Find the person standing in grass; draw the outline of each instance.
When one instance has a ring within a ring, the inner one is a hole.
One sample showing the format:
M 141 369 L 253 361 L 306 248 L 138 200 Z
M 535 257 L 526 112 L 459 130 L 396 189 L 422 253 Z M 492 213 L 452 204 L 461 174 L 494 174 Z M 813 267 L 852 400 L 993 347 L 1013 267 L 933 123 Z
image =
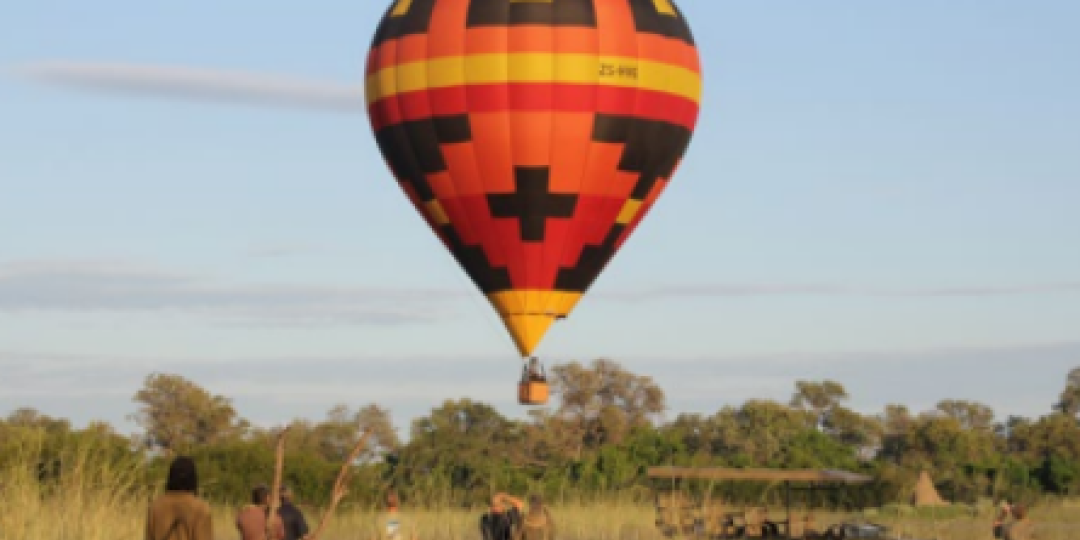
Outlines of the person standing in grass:
M 1034 525 L 1028 516 L 1027 508 L 1021 504 L 1014 504 L 1011 508 L 1011 512 L 1014 519 L 1003 526 L 1003 536 L 1004 540 L 1035 540 L 1034 529 Z
M 251 503 L 243 506 L 237 515 L 236 524 L 242 540 L 266 540 L 267 530 L 267 521 L 269 517 L 269 489 L 264 485 L 259 485 L 253 489 Z M 276 514 L 273 518 L 273 540 L 284 540 L 285 532 L 280 516 Z
M 408 536 L 404 535 L 402 519 L 399 510 L 400 502 L 396 493 L 391 490 L 386 497 L 386 516 L 384 520 L 383 535 L 383 540 L 406 540 Z
M 1003 528 L 1005 523 L 1011 516 L 1011 507 L 1007 499 L 1001 501 L 998 514 L 994 522 L 993 526 L 994 538 L 1003 538 Z
M 515 536 L 515 540 L 553 540 L 555 533 L 555 523 L 553 518 L 547 508 L 544 504 L 540 495 L 534 494 L 529 497 L 529 508 L 522 521 L 521 526 Z
M 489 509 L 481 518 L 480 525 L 483 540 L 513 540 L 516 531 L 520 528 L 522 517 L 521 510 L 524 506 L 521 500 L 499 491 L 492 497 Z
M 281 505 L 278 510 L 279 515 L 283 523 L 285 533 L 284 540 L 301 540 L 309 531 L 308 525 L 302 512 L 293 502 L 293 495 L 291 489 L 283 485 L 280 492 L 281 500 Z
M 170 466 L 165 492 L 158 496 L 149 507 L 144 540 L 213 540 L 212 521 L 209 504 L 197 496 L 197 473 L 194 461 L 185 455 L 175 458 Z

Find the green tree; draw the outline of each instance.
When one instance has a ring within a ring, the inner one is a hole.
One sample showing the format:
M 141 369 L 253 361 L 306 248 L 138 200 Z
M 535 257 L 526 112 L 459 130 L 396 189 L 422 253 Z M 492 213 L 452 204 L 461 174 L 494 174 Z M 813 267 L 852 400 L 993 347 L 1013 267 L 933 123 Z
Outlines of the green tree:
M 1080 491 L 1080 460 L 1070 459 L 1060 452 L 1050 451 L 1046 453 L 1042 464 L 1038 471 L 1039 476 L 1044 488 L 1048 491 L 1068 496 Z
M 905 440 L 914 422 L 914 418 L 906 406 L 898 404 L 887 404 L 884 413 L 880 418 L 883 431 L 881 450 L 879 454 L 881 458 L 898 464 L 906 449 Z
M 525 483 L 509 472 L 507 466 L 520 451 L 522 432 L 517 424 L 509 421 L 490 405 L 468 399 L 446 401 L 427 416 L 415 419 L 412 425 L 410 441 L 396 456 L 392 473 L 402 485 L 423 488 L 428 485 L 425 496 L 463 499 L 478 503 L 488 497 L 495 486 L 524 488 Z M 432 489 L 434 483 L 439 489 Z
M 713 449 L 712 443 L 716 436 L 713 422 L 708 418 L 696 413 L 681 413 L 662 430 L 665 434 L 678 440 L 688 453 L 692 455 L 705 454 L 711 454 Z
M 1015 455 L 1030 463 L 1036 463 L 1042 461 L 1049 454 L 1056 453 L 1070 460 L 1080 460 L 1080 427 L 1074 419 L 1061 413 L 1055 413 L 1042 417 L 1034 422 L 1023 422 L 1014 426 L 1010 434 L 1009 447 Z
M 884 429 L 878 418 L 865 416 L 844 407 L 836 406 L 830 411 L 823 426 L 826 433 L 840 443 L 853 449 L 861 455 L 869 456 L 881 445 Z
M 1060 396 L 1058 403 L 1056 404 L 1055 409 L 1070 417 L 1077 417 L 1080 413 L 1080 366 L 1071 370 L 1067 376 L 1066 385 Z
M 849 445 L 843 444 L 835 439 L 817 431 L 804 430 L 791 438 L 782 450 L 782 457 L 778 465 L 783 468 L 798 469 L 805 468 L 814 469 L 831 468 L 849 470 L 856 469 L 858 465 L 853 447 Z
M 791 400 L 791 406 L 813 412 L 816 425 L 820 426 L 824 424 L 830 411 L 848 398 L 848 394 L 842 385 L 836 381 L 827 380 L 820 382 L 815 382 L 799 380 L 796 384 L 796 391 Z
M 812 428 L 811 412 L 791 408 L 772 400 L 751 399 L 738 408 L 726 406 L 712 418 L 716 437 L 712 442 L 713 449 L 731 464 L 740 465 L 773 466 L 779 463 L 787 445 L 801 433 Z
M 372 430 L 371 453 L 384 455 L 397 449 L 401 446 L 401 440 L 397 434 L 397 430 L 393 423 L 390 410 L 382 408 L 376 404 L 372 403 L 359 409 L 355 416 L 357 423 Z
M 135 394 L 134 401 L 142 405 L 133 418 L 145 431 L 144 445 L 149 449 L 160 450 L 167 454 L 188 452 L 195 448 L 244 435 L 249 426 L 247 421 L 239 418 L 229 399 L 218 395 L 213 395 L 193 382 L 179 375 L 154 373 L 145 378 L 144 387 Z
M 994 422 L 994 411 L 986 405 L 971 401 L 947 399 L 940 401 L 937 405 L 937 410 L 958 421 L 962 429 L 989 432 L 993 430 Z
M 38 428 L 42 429 L 49 434 L 64 434 L 73 430 L 69 420 L 58 418 L 54 418 L 39 412 L 35 409 L 26 407 L 15 409 L 7 418 L 7 425 L 12 427 L 29 428 Z
M 319 455 L 329 461 L 335 461 L 339 462 L 347 458 L 359 437 L 361 428 L 356 415 L 344 404 L 338 404 L 328 411 L 325 420 L 315 426 L 312 434 L 317 442 Z
M 650 377 L 634 374 L 610 359 L 597 359 L 588 368 L 577 362 L 556 366 L 552 369 L 553 389 L 559 400 L 557 415 L 568 421 L 575 429 L 581 443 L 578 453 L 584 448 L 596 448 L 608 443 L 617 443 L 623 440 L 634 428 L 653 425 L 651 421 L 666 410 L 665 394 Z

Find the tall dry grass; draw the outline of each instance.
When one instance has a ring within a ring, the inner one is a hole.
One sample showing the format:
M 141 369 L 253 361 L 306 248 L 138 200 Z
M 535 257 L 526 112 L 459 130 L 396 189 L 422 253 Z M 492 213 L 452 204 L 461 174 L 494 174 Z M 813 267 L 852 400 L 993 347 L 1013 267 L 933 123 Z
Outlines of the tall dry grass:
M 988 508 L 967 515 L 944 518 L 935 518 L 933 514 L 920 516 L 880 517 L 869 518 L 857 515 L 836 515 L 830 516 L 833 520 L 842 519 L 860 519 L 888 526 L 893 534 L 901 538 L 944 540 L 993 540 L 992 527 L 996 513 L 993 508 Z M 1031 508 L 1030 517 L 1037 526 L 1037 540 L 1080 540 L 1080 511 L 1075 507 L 1070 507 L 1071 501 L 1047 500 Z
M 652 508 L 624 502 L 611 502 L 591 504 L 552 505 L 551 510 L 557 522 L 557 538 L 564 540 L 658 540 L 663 539 L 654 526 Z M 476 540 L 480 538 L 479 521 L 483 509 L 470 510 L 458 509 L 411 510 L 404 508 L 401 516 L 408 539 L 420 540 Z M 339 513 L 327 540 L 372 540 L 378 538 L 378 528 L 383 516 L 377 511 L 355 509 Z
M 558 540 L 663 540 L 654 523 L 655 515 L 652 506 L 623 502 L 553 505 L 551 510 L 558 523 Z M 826 525 L 849 521 L 868 521 L 888 526 L 890 532 L 900 538 L 926 540 L 992 540 L 993 513 L 950 518 L 917 517 L 871 518 L 856 512 L 844 513 L 831 512 L 818 514 L 818 523 Z M 402 516 L 409 539 L 419 540 L 477 540 L 480 536 L 477 528 L 481 510 L 448 509 L 411 511 L 405 508 Z M 1034 507 L 1031 518 L 1038 524 L 1038 540 L 1080 540 L 1080 512 L 1059 502 L 1053 502 Z M 345 509 L 336 516 L 326 535 L 326 540 L 376 540 L 378 536 L 382 515 L 370 509 Z M 783 519 L 782 512 L 776 512 L 773 517 Z M 234 534 L 217 538 L 236 538 Z
M 58 469 L 49 470 L 52 460 L 44 460 L 45 433 L 23 432 L 19 441 L 7 441 L 5 462 L 0 475 L 0 539 L 53 540 L 98 540 L 141 537 L 142 525 L 139 509 L 145 508 L 147 489 L 139 486 L 140 468 L 136 462 L 119 463 L 102 458 L 102 448 L 89 441 L 61 452 Z M 39 478 L 42 463 L 46 465 L 46 472 L 55 477 L 43 483 Z
M 147 482 L 144 465 L 136 461 L 111 461 L 103 459 L 102 450 L 91 443 L 65 450 L 56 482 L 39 483 L 38 472 L 44 438 L 29 438 L 14 447 L 14 453 L 5 456 L 5 465 L 0 468 L 0 540 L 89 540 L 142 539 L 146 508 L 161 483 Z M 559 540 L 661 540 L 654 523 L 655 515 L 652 506 L 615 500 L 604 503 L 574 503 L 554 504 L 550 507 L 557 521 Z M 883 524 L 904 538 L 944 540 L 990 540 L 993 515 L 991 508 L 975 515 L 947 518 L 908 516 L 894 517 L 833 513 L 818 514 L 819 524 L 861 519 Z M 478 540 L 478 521 L 481 511 L 447 507 L 433 510 L 410 509 L 406 500 L 401 516 L 410 540 Z M 1039 540 L 1080 540 L 1080 501 L 1068 501 L 1048 501 L 1033 508 L 1032 517 L 1039 526 Z M 349 506 L 347 499 L 327 529 L 324 540 L 372 540 L 378 538 L 382 515 L 374 509 Z M 239 538 L 233 523 L 237 508 L 214 505 L 215 537 L 219 540 Z M 320 518 L 318 509 L 304 508 L 312 526 Z
M 891 524 L 894 530 L 904 533 L 916 538 L 932 538 L 944 540 L 989 540 L 993 538 L 992 525 L 997 511 L 992 508 L 986 508 L 973 515 L 948 519 L 922 518 L 918 519 L 904 518 L 892 518 L 892 520 L 881 520 L 885 524 Z M 1030 510 L 1030 517 L 1037 526 L 1037 540 L 1080 540 L 1080 511 L 1076 511 L 1080 504 L 1080 500 L 1074 502 L 1069 500 L 1047 499 L 1033 506 Z

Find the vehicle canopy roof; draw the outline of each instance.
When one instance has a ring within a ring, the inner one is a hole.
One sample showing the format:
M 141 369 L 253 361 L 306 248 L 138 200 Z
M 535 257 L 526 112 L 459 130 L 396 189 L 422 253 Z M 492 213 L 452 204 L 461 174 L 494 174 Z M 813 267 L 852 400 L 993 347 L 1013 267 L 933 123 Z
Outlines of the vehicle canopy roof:
M 647 474 L 650 478 L 724 480 L 775 481 L 857 484 L 864 484 L 872 481 L 872 476 L 841 470 L 826 469 L 820 470 L 804 469 L 783 470 L 779 469 L 737 468 L 709 467 L 690 467 L 658 466 L 648 468 Z

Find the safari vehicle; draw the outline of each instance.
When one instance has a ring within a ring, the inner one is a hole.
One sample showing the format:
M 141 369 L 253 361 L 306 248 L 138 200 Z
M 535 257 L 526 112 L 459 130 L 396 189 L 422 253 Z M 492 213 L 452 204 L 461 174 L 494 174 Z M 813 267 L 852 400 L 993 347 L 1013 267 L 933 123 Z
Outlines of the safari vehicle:
M 858 538 L 892 540 L 884 526 L 865 523 L 841 523 L 830 525 L 818 523 L 812 510 L 818 492 L 825 490 L 835 490 L 870 484 L 871 476 L 840 470 L 788 470 L 699 467 L 664 467 L 650 467 L 647 473 L 653 484 L 656 508 L 656 526 L 666 537 L 685 537 L 703 539 L 757 538 L 822 539 Z M 725 501 L 723 485 L 737 482 L 760 482 L 782 485 L 784 508 L 774 510 L 760 504 L 739 504 Z M 797 510 L 792 507 L 793 494 L 804 500 Z

